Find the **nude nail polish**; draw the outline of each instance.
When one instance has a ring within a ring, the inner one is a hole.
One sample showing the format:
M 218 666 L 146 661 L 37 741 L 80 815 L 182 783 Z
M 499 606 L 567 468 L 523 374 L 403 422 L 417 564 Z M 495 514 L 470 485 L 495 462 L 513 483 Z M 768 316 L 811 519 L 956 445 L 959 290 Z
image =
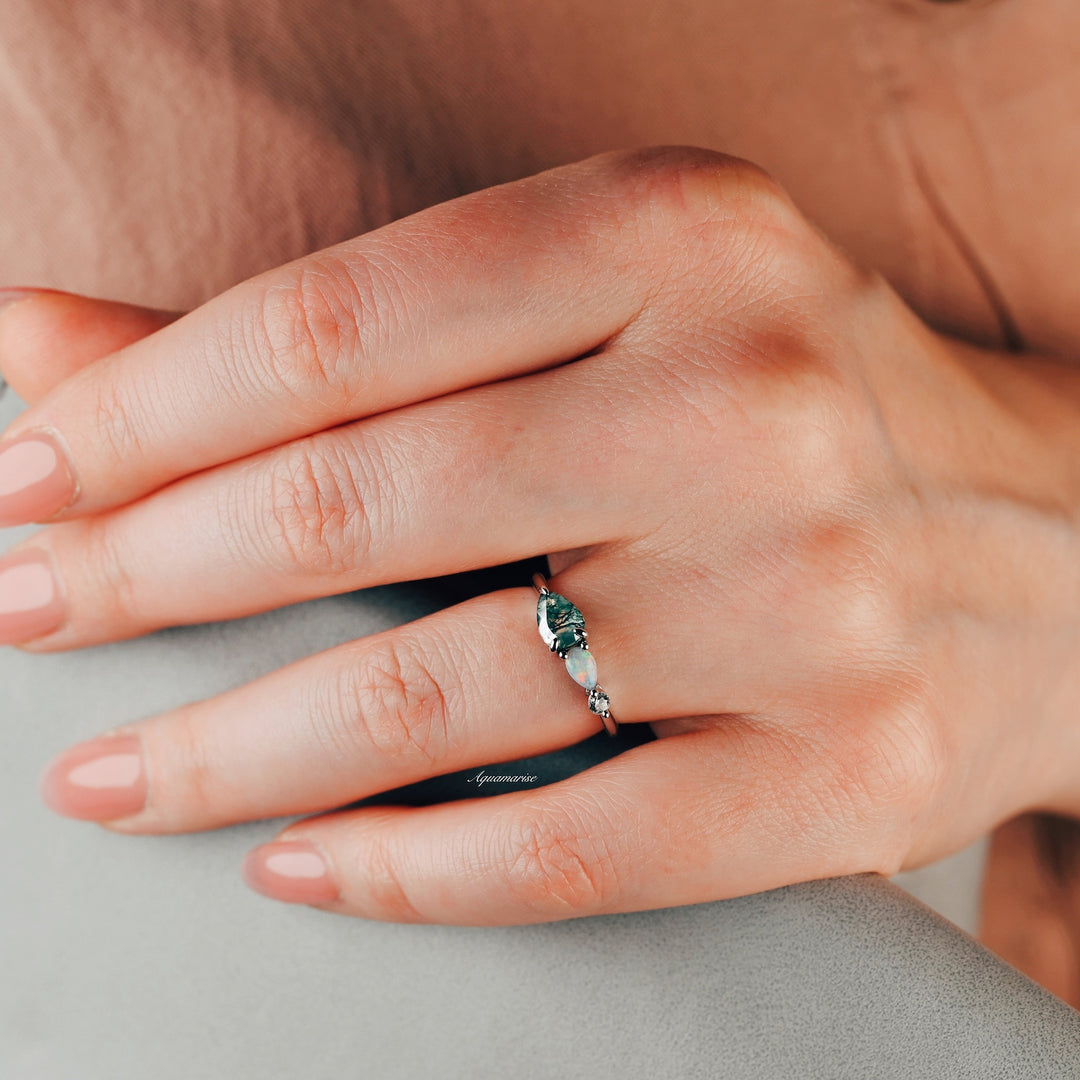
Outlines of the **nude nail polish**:
M 0 287 L 0 310 L 19 300 L 32 298 L 41 294 L 55 292 L 55 290 L 32 287 Z
M 102 737 L 78 744 L 63 751 L 50 763 L 41 778 L 40 793 L 45 804 L 60 815 L 85 820 L 106 821 L 132 814 L 144 808 L 147 794 L 147 784 L 140 739 L 133 735 Z
M 35 550 L 10 555 L 0 560 L 0 645 L 27 642 L 52 632 L 62 625 L 66 616 L 64 601 L 55 576 L 50 558 L 45 551 Z
M 40 428 L 0 442 L 0 526 L 19 525 L 46 519 L 72 502 L 76 494 L 76 481 L 65 451 L 55 435 Z
M 315 904 L 339 899 L 340 892 L 322 855 L 311 842 L 304 840 L 279 841 L 261 845 L 249 851 L 243 862 L 242 876 L 248 886 L 265 896 L 285 902 Z

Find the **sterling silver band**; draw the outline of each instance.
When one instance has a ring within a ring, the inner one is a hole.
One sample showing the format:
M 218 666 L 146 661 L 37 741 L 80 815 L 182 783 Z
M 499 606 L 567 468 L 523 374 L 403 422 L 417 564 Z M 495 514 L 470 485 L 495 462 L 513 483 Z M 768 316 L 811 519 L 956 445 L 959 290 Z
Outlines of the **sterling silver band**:
M 608 694 L 596 683 L 596 665 L 588 646 L 584 617 L 572 602 L 563 596 L 550 590 L 543 574 L 538 572 L 533 575 L 532 582 L 539 595 L 537 606 L 537 623 L 541 637 L 552 652 L 565 662 L 569 673 L 575 681 L 586 689 L 589 709 L 602 718 L 604 728 L 611 737 L 616 734 L 618 723 L 611 715 Z

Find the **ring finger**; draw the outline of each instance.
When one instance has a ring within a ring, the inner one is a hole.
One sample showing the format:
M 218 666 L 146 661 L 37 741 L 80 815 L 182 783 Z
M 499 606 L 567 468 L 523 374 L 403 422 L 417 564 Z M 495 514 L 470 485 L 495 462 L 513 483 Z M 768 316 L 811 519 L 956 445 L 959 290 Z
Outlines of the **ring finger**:
M 42 796 L 55 811 L 129 832 L 162 833 L 210 829 L 252 819 L 325 810 L 399 786 L 460 769 L 541 754 L 578 741 L 600 730 L 600 720 L 539 639 L 534 616 L 536 593 L 530 588 L 512 588 L 480 596 L 394 629 L 374 634 L 301 660 L 223 694 L 120 727 L 99 738 L 67 749 L 56 758 L 42 779 Z M 606 672 L 620 678 L 619 658 L 609 654 Z

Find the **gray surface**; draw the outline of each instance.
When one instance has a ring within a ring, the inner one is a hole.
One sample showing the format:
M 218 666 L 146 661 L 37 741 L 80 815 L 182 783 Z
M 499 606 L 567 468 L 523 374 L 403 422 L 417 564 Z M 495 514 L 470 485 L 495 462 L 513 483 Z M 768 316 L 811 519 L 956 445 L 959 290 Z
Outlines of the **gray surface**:
M 476 928 L 405 926 L 353 920 L 259 898 L 241 883 L 238 868 L 244 851 L 277 832 L 282 820 L 175 837 L 125 837 L 44 810 L 36 793 L 39 771 L 54 752 L 107 727 L 219 691 L 320 648 L 418 616 L 483 583 L 457 580 L 368 590 L 234 622 L 168 630 L 132 641 L 48 657 L 0 649 L 0 710 L 6 746 L 0 767 L 4 803 L 0 835 L 5 860 L 0 905 L 0 1072 L 6 1080 L 273 1080 L 280 1078 L 680 1077 L 813 1078 L 1075 1077 L 1080 1074 L 1080 1017 L 886 880 L 872 876 L 807 884 L 728 902 L 530 927 Z M 610 747 L 602 736 L 555 758 L 545 776 L 582 767 Z M 17 407 L 11 398 L 0 404 L 0 422 Z M 13 541 L 27 530 L 9 530 L 0 542 Z
M 989 837 L 983 837 L 958 853 L 927 866 L 894 875 L 890 880 L 912 894 L 970 934 L 975 934 L 979 923 L 981 883 L 989 850 Z

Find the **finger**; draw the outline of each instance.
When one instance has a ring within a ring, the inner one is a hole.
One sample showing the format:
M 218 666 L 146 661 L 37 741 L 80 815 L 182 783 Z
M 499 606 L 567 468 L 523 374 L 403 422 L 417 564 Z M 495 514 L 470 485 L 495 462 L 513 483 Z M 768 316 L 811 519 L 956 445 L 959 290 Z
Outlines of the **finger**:
M 4 379 L 22 400 L 32 405 L 69 377 L 103 357 L 151 334 L 179 318 L 179 314 L 47 289 L 0 290 L 0 370 Z
M 720 726 L 643 744 L 574 776 L 542 788 L 426 807 L 367 807 L 325 815 L 290 826 L 272 843 L 255 848 L 244 861 L 244 877 L 251 887 L 277 899 L 314 904 L 337 913 L 391 921 L 484 925 L 520 924 L 696 903 L 736 896 L 813 878 L 868 871 L 893 871 L 899 830 L 866 810 L 865 802 L 837 793 L 836 772 L 807 739 L 803 746 L 792 735 L 765 730 L 733 716 Z
M 3 598 L 26 576 L 56 575 L 39 593 L 50 601 L 46 619 L 0 619 L 0 639 L 41 652 L 134 636 L 165 626 L 237 617 L 318 596 L 494 565 L 603 541 L 645 530 L 655 509 L 646 471 L 625 469 L 635 443 L 664 418 L 662 393 L 649 394 L 651 375 L 646 369 L 629 381 L 622 365 L 595 358 L 552 371 L 455 394 L 345 426 L 185 479 L 129 506 L 92 518 L 56 524 L 16 544 L 0 564 L 0 607 L 19 608 Z M 619 420 L 596 424 L 597 400 Z M 642 398 L 651 399 L 651 417 L 643 416 Z
M 699 237 L 702 215 L 715 212 L 718 188 L 737 206 L 741 191 L 728 187 L 727 173 L 745 177 L 724 155 L 685 148 L 605 154 L 438 205 L 237 286 L 159 332 L 80 372 L 13 422 L 8 437 L 54 431 L 72 473 L 65 505 L 37 505 L 34 521 L 62 510 L 64 516 L 84 515 L 136 499 L 174 479 L 340 423 L 457 390 L 549 367 L 588 352 L 617 334 L 645 307 L 669 264 L 684 256 L 689 243 L 707 244 L 718 269 L 723 256 L 716 238 Z
M 324 810 L 436 775 L 541 754 L 578 741 L 600 731 L 600 719 L 587 708 L 586 696 L 542 645 L 536 630 L 536 593 L 531 587 L 509 589 L 477 597 L 410 623 L 309 657 L 221 695 L 116 729 L 107 736 L 68 748 L 50 766 L 42 779 L 42 797 L 59 814 L 102 821 L 125 832 L 158 833 L 210 829 L 246 820 Z

